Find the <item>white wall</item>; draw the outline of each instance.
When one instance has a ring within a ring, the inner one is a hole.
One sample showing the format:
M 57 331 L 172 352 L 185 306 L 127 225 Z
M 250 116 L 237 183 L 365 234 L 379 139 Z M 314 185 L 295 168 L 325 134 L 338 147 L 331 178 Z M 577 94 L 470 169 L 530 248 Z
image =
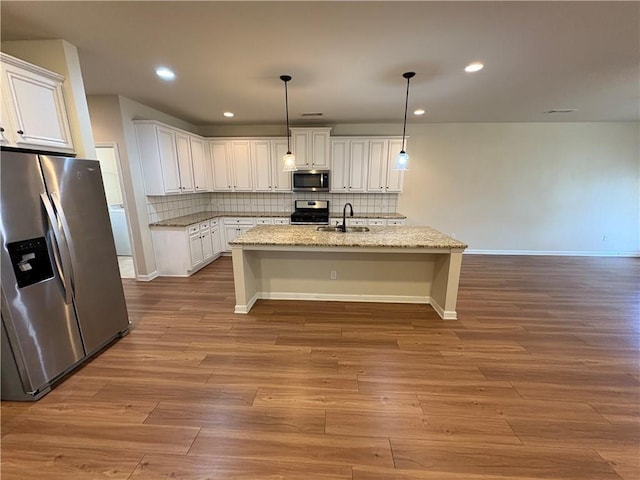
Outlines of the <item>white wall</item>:
M 408 151 L 411 156 L 411 169 L 405 176 L 405 190 L 399 199 L 399 210 L 408 216 L 412 224 L 427 224 L 448 233 L 454 233 L 473 250 L 615 254 L 637 254 L 640 250 L 640 156 L 639 123 L 491 123 L 487 124 L 439 124 L 411 125 Z
M 154 251 L 149 226 L 147 200 L 144 190 L 142 171 L 133 121 L 137 119 L 157 120 L 169 125 L 192 132 L 196 131 L 197 127 L 122 96 L 89 96 L 88 101 L 95 138 L 98 143 L 116 143 L 120 154 L 124 192 L 131 229 L 132 246 L 136 263 L 136 270 L 140 279 L 150 279 L 156 275 L 156 267 Z

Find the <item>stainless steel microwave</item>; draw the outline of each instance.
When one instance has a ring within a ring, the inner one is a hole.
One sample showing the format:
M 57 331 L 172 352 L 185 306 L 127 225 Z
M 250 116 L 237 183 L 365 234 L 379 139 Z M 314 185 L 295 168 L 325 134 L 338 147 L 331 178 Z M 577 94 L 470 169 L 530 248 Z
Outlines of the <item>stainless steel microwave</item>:
M 292 183 L 294 192 L 328 192 L 330 187 L 329 180 L 329 170 L 299 170 L 292 173 Z

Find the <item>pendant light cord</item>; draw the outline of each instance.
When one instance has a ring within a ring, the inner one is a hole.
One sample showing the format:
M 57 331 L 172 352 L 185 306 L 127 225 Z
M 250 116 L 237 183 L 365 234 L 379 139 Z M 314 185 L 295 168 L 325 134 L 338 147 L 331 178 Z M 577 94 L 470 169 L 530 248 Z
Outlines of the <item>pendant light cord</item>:
M 406 95 L 405 104 L 404 121 L 403 128 L 402 151 L 403 153 L 405 150 L 405 139 L 407 119 L 408 102 L 409 92 L 409 86 L 410 78 L 416 74 L 412 72 L 408 72 L 403 75 L 407 80 Z
M 283 79 L 285 86 L 285 103 L 286 115 L 287 137 L 287 144 L 288 146 L 287 153 L 291 153 L 290 144 L 290 132 L 289 123 L 288 102 L 288 91 L 287 84 L 288 80 Z

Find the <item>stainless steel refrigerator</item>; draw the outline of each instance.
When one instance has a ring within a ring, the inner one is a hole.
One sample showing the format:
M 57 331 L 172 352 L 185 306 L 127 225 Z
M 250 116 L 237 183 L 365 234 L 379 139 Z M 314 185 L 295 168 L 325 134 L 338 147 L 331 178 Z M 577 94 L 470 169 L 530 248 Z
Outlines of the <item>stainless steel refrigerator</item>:
M 1 316 L 2 320 L 1 371 L 1 394 L 3 400 L 36 400 L 48 392 L 54 383 L 111 342 L 128 333 L 129 323 L 101 175 L 99 161 L 6 151 L 1 151 L 0 163 Z

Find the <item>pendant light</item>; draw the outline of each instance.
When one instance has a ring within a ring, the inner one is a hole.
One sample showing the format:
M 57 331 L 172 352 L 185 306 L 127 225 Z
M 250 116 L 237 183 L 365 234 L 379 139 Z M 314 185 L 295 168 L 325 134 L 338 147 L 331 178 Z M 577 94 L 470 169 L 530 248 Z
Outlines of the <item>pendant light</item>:
M 288 75 L 281 75 L 280 78 L 284 83 L 285 87 L 285 104 L 286 116 L 287 138 L 287 152 L 283 158 L 283 171 L 287 172 L 290 171 L 296 171 L 297 169 L 295 163 L 295 155 L 291 152 L 290 143 L 290 130 L 289 125 L 288 102 L 288 96 L 287 83 L 293 78 Z
M 407 119 L 408 102 L 409 94 L 409 87 L 410 79 L 415 76 L 415 72 L 406 72 L 402 75 L 407 81 L 406 95 L 405 102 L 404 122 L 403 127 L 402 148 L 396 157 L 394 169 L 403 171 L 408 170 L 408 166 L 409 156 L 405 150 L 405 139 Z

